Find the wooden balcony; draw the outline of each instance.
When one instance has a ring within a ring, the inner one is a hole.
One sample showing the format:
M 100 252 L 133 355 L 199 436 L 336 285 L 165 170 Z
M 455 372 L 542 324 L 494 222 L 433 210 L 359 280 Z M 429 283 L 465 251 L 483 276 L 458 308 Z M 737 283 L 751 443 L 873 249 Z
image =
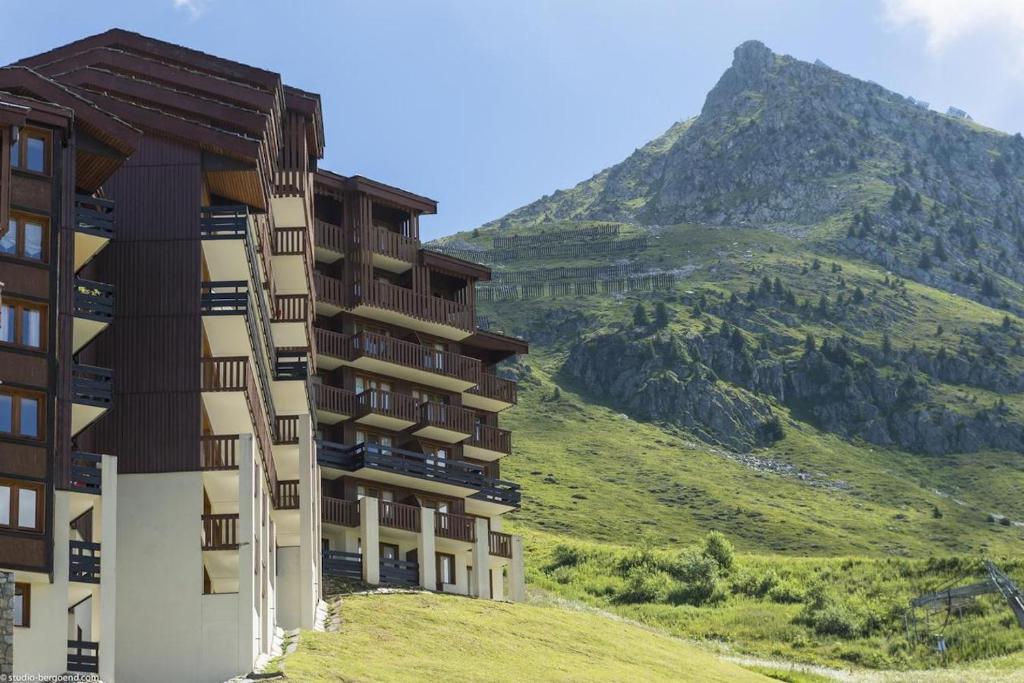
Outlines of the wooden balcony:
M 374 389 L 368 389 L 355 396 L 355 419 L 357 423 L 392 431 L 401 431 L 417 423 L 417 402 L 412 396 L 393 392 Z
M 102 456 L 98 454 L 77 451 L 72 453 L 69 467 L 68 488 L 73 491 L 100 496 L 102 492 Z
M 451 443 L 457 443 L 466 439 L 474 433 L 475 417 L 472 412 L 461 407 L 431 402 L 424 402 L 419 407 L 419 419 L 413 432 L 417 437 Z
M 202 514 L 202 550 L 207 551 L 236 550 L 239 548 L 239 536 L 238 532 L 239 514 Z
M 467 503 L 478 506 L 481 513 L 499 513 L 504 512 L 511 508 L 518 508 L 521 503 L 521 488 L 519 484 L 499 479 L 487 478 L 486 483 L 479 492 L 472 495 Z
M 350 349 L 349 340 L 351 336 L 319 327 L 314 327 L 314 335 L 317 358 L 317 367 L 328 370 L 333 370 L 349 361 Z
M 69 673 L 99 674 L 99 653 L 100 643 L 95 641 L 73 640 L 67 640 L 67 651 L 66 668 Z
M 461 497 L 477 493 L 487 488 L 490 480 L 485 476 L 482 467 L 467 462 L 443 459 L 422 453 L 378 444 L 363 443 L 350 446 L 324 441 L 317 445 L 318 462 L 324 469 L 348 472 L 365 479 L 418 489 L 428 492 Z
M 312 297 L 308 294 L 276 294 L 273 298 L 273 313 L 272 328 L 275 346 L 280 347 L 307 348 L 313 344 L 312 323 Z
M 202 435 L 200 439 L 200 469 L 204 471 L 238 470 L 238 435 Z
M 360 523 L 359 502 L 335 498 L 326 496 L 321 496 L 321 511 L 322 521 L 325 523 L 349 527 L 357 527 Z
M 343 257 L 345 252 L 346 230 L 340 226 L 320 220 L 316 220 L 314 225 L 315 235 L 315 258 L 319 261 L 331 263 Z
M 313 384 L 318 420 L 323 424 L 335 424 L 352 416 L 355 409 L 354 396 L 351 391 L 324 384 Z
M 91 341 L 113 322 L 115 310 L 114 289 L 112 285 L 79 278 L 75 278 L 73 299 L 74 307 L 72 353 L 76 353 Z
M 277 416 L 273 443 L 276 445 L 294 445 L 299 443 L 299 437 L 298 433 L 299 423 L 299 417 L 296 415 L 287 415 L 285 416 Z
M 274 494 L 274 508 L 282 510 L 295 510 L 299 509 L 300 501 L 300 493 L 299 480 L 283 480 L 277 482 L 277 488 Z
M 306 323 L 310 320 L 309 311 L 310 296 L 305 294 L 279 294 L 274 297 L 275 304 L 274 319 L 274 323 Z
M 435 511 L 435 535 L 444 538 L 471 543 L 475 542 L 476 538 L 475 529 L 475 519 L 471 517 Z
M 76 272 L 92 259 L 113 237 L 114 205 L 112 201 L 79 194 L 75 197 L 74 269 Z
M 511 407 L 517 403 L 517 385 L 514 381 L 508 380 L 486 372 L 481 372 L 477 386 L 467 390 L 463 398 L 463 402 L 466 406 L 491 412 L 499 412 Z
M 99 584 L 101 567 L 100 544 L 85 541 L 71 540 L 69 544 L 69 580 L 75 582 Z
M 409 270 L 416 263 L 419 247 L 419 241 L 386 228 L 371 226 L 362 231 L 356 231 L 354 235 L 357 245 L 366 248 L 372 253 L 374 266 L 389 271 L 399 273 Z
M 348 351 L 346 360 L 353 366 L 367 371 L 408 380 L 420 384 L 442 388 L 448 391 L 461 392 L 475 385 L 480 374 L 480 362 L 476 359 L 379 334 L 364 331 L 347 339 Z
M 353 313 L 406 327 L 409 327 L 450 339 L 462 339 L 471 334 L 475 327 L 472 310 L 464 304 L 421 293 L 380 280 L 360 284 L 353 300 Z
M 490 555 L 499 557 L 508 558 L 512 558 L 512 536 L 501 532 L 491 531 L 489 534 L 489 547 Z
M 71 390 L 72 409 L 71 416 L 71 436 L 76 435 L 103 415 L 113 404 L 113 374 L 110 369 L 75 363 L 72 367 Z
M 381 526 L 398 530 L 418 533 L 420 529 L 420 507 L 381 500 L 378 506 L 379 522 Z
M 473 433 L 463 446 L 465 456 L 477 460 L 492 461 L 511 454 L 511 431 L 480 424 L 476 424 Z
M 272 237 L 271 252 L 274 259 L 274 279 L 276 286 L 285 291 L 309 293 L 312 285 L 313 262 L 314 258 L 309 238 L 309 231 L 304 227 L 275 228 Z

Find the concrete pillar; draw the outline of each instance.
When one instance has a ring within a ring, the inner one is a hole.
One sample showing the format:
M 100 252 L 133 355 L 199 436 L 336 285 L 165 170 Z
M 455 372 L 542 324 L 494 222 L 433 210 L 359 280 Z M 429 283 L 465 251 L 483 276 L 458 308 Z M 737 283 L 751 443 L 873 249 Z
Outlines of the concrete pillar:
M 517 535 L 513 535 L 511 540 L 512 554 L 508 569 L 509 581 L 509 599 L 514 602 L 525 602 L 525 579 L 523 545 L 522 538 Z
M 420 507 L 421 530 L 418 536 L 417 553 L 419 566 L 420 586 L 428 590 L 436 590 L 436 567 L 435 558 L 436 554 L 435 541 L 435 512 L 432 508 Z
M 492 594 L 492 599 L 502 601 L 506 599 L 505 594 L 504 577 L 504 569 L 505 565 L 499 565 L 495 567 L 492 565 L 491 572 L 492 580 L 491 584 Z
M 101 572 L 99 596 L 93 595 L 94 605 L 98 601 L 98 622 L 97 640 L 100 644 L 99 659 L 99 677 L 106 683 L 115 683 L 116 628 L 117 536 L 117 458 L 110 455 L 103 455 L 101 464 L 102 482 L 102 493 L 93 514 L 95 519 L 99 519 L 100 528 L 96 537 L 100 539 L 101 547 Z
M 254 644 L 256 639 L 255 624 L 255 566 L 254 545 L 256 514 L 256 477 L 258 473 L 253 438 L 251 434 L 241 434 L 239 438 L 239 468 L 238 573 L 238 672 L 243 673 L 250 672 L 256 656 Z
M 462 595 L 470 595 L 469 584 L 469 578 L 467 568 L 467 554 L 460 552 L 455 555 L 456 559 L 454 593 Z
M 486 599 L 490 599 L 491 595 L 488 571 L 490 566 L 489 537 L 489 529 L 487 519 L 477 517 L 475 521 L 475 533 L 476 539 L 473 546 L 472 555 L 473 569 L 472 596 Z
M 300 499 L 299 512 L 300 548 L 300 620 L 301 628 L 311 630 L 314 625 L 317 597 L 316 574 L 320 540 L 318 528 L 313 518 L 317 502 L 314 497 L 315 489 L 313 478 L 314 458 L 313 452 L 315 448 L 313 441 L 311 423 L 309 414 L 299 415 L 298 425 L 299 435 L 299 495 Z
M 378 585 L 380 581 L 379 534 L 379 504 L 377 498 L 365 496 L 360 501 L 360 529 L 362 544 L 363 578 L 364 582 L 371 585 Z

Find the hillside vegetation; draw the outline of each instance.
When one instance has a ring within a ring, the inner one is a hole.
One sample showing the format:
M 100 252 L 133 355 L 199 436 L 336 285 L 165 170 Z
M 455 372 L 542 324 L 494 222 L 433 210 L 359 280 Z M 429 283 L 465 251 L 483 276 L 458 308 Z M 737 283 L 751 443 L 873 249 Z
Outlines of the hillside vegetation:
M 340 632 L 302 632 L 298 650 L 281 665 L 288 679 L 314 683 L 321 681 L 364 681 L 404 683 L 418 681 L 513 682 L 526 681 L 653 681 L 750 682 L 771 680 L 669 637 L 599 615 L 553 607 L 500 603 L 426 593 L 350 595 L 331 606 L 341 619 Z

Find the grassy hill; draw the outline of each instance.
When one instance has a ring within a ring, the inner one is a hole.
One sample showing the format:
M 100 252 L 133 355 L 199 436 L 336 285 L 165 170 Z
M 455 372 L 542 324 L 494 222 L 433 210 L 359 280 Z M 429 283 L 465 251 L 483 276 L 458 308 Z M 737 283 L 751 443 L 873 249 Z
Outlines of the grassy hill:
M 333 605 L 341 620 L 340 632 L 303 632 L 297 652 L 285 659 L 281 666 L 288 679 L 314 683 L 320 681 L 467 681 L 655 681 L 750 682 L 771 680 L 675 639 L 599 615 L 553 607 L 499 603 L 425 593 L 348 596 Z

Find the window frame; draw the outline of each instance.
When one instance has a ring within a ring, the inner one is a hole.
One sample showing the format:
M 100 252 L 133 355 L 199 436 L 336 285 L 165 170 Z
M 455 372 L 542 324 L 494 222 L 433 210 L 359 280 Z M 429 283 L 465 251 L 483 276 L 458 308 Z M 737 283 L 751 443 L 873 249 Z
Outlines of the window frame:
M 42 534 L 44 530 L 45 503 L 44 496 L 45 489 L 43 483 L 6 478 L 1 478 L 0 487 L 6 487 L 10 489 L 9 514 L 8 524 L 0 524 L 0 531 L 12 531 L 31 534 Z M 34 527 L 21 526 L 19 503 L 22 490 L 29 490 L 35 492 L 36 498 Z
M 19 628 L 29 628 L 31 625 L 31 584 L 26 582 L 15 582 L 15 599 L 20 593 L 22 600 L 22 623 L 18 623 L 14 620 L 14 627 Z
M 0 252 L 0 256 L 15 258 L 33 263 L 47 264 L 49 260 L 49 249 L 50 221 L 48 217 L 27 212 L 12 210 L 9 215 L 8 230 L 13 229 L 15 234 L 15 244 L 13 253 Z M 41 226 L 42 234 L 40 244 L 41 258 L 37 259 L 25 255 L 25 223 L 37 223 Z
M 43 176 L 51 176 L 52 152 L 52 144 L 53 138 L 52 133 L 43 129 L 34 127 L 24 127 L 19 130 L 17 142 L 12 144 L 9 158 L 12 170 Z M 30 169 L 27 165 L 28 147 L 26 140 L 30 138 L 41 139 L 43 143 L 43 170 Z
M 7 396 L 11 398 L 11 431 L 0 431 L 0 437 L 11 438 L 40 442 L 46 442 L 46 397 L 45 392 L 17 389 L 6 386 L 0 389 L 0 396 Z M 37 403 L 37 423 L 35 436 L 21 434 L 21 400 L 25 398 L 34 399 Z
M 4 347 L 43 352 L 47 347 L 47 331 L 48 313 L 47 304 L 5 297 L 2 303 L 2 307 L 9 307 L 13 310 L 12 323 L 15 341 L 9 342 L 0 338 L 0 346 Z M 39 313 L 39 324 L 38 337 L 40 342 L 40 346 L 33 346 L 22 343 L 22 339 L 24 331 L 24 314 L 27 309 Z

